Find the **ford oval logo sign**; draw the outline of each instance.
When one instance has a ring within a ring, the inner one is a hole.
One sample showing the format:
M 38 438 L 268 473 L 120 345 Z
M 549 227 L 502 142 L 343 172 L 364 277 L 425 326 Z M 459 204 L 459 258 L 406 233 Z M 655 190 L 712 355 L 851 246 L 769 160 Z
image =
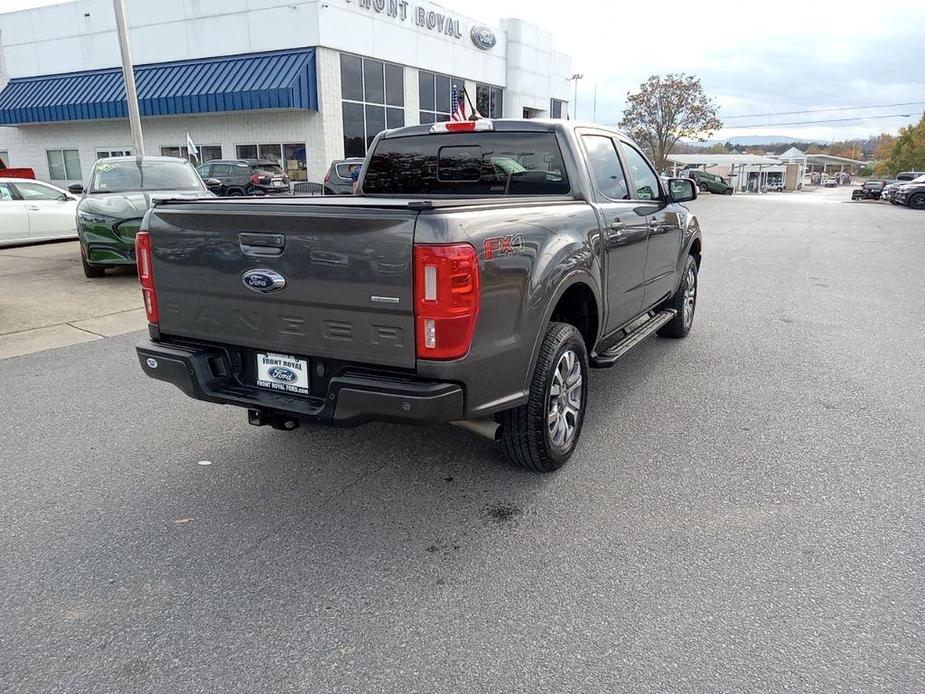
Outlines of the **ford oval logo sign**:
M 245 272 L 242 277 L 243 284 L 248 288 L 256 292 L 267 293 L 278 291 L 282 289 L 286 286 L 286 279 L 281 275 L 274 271 L 266 269 L 256 269 Z
M 482 25 L 477 25 L 472 28 L 470 34 L 472 42 L 479 48 L 483 50 L 489 50 L 495 46 L 497 42 L 495 34 L 489 27 Z
M 287 383 L 291 383 L 297 380 L 298 376 L 295 371 L 285 367 L 276 366 L 269 369 L 268 372 L 269 377 L 277 381 Z

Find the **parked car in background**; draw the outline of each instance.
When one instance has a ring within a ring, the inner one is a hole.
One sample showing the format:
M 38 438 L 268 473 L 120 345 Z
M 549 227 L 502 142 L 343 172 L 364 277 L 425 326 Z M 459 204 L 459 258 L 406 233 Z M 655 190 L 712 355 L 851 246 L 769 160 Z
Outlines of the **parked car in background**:
M 925 209 L 925 175 L 921 175 L 912 181 L 900 185 L 895 195 L 897 203 L 919 210 Z
M 361 170 L 364 160 L 361 158 L 354 157 L 341 160 L 333 161 L 329 169 L 324 178 L 325 193 L 331 195 L 351 195 L 354 191 L 353 187 L 354 179 L 352 176 L 352 171 L 355 167 Z
M 213 191 L 219 196 L 239 196 L 260 194 L 271 195 L 290 194 L 289 178 L 276 162 L 260 159 L 236 159 L 234 160 L 214 160 L 201 165 L 196 168 L 203 180 L 212 178 L 217 180 L 222 184 Z
M 701 193 L 707 192 L 730 195 L 734 192 L 733 187 L 724 181 L 720 176 L 699 170 L 687 170 L 686 177 L 694 181 Z
M 888 201 L 892 204 L 898 204 L 896 197 L 899 187 L 905 183 L 911 182 L 925 173 L 920 171 L 906 171 L 898 173 L 896 178 L 890 181 L 885 186 L 881 198 Z
M 29 179 L 11 178 L 0 178 L 0 246 L 70 238 L 77 237 L 75 217 L 77 199 L 66 191 L 55 186 Z
M 0 159 L 0 177 L 6 178 L 35 179 L 35 174 L 32 168 L 19 167 L 15 168 L 9 167 Z
M 838 186 L 838 182 L 836 178 L 832 177 L 826 177 L 823 182 L 823 187 L 828 188 L 835 188 Z
M 868 180 L 859 188 L 852 191 L 852 200 L 880 200 L 884 187 L 886 181 L 880 180 Z
M 86 277 L 103 277 L 106 268 L 135 264 L 134 240 L 144 215 L 156 200 L 175 198 L 190 199 L 214 196 L 189 162 L 173 157 L 146 156 L 142 157 L 114 157 L 97 160 L 91 172 L 89 188 L 85 189 L 82 184 L 72 184 L 67 190 L 81 197 L 76 210 L 77 226 L 84 273 Z

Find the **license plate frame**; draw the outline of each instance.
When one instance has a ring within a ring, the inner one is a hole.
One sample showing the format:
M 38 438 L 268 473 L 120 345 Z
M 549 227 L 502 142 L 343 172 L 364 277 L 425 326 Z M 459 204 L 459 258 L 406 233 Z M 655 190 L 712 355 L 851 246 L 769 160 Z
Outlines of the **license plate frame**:
M 275 391 L 299 395 L 310 395 L 310 383 L 309 360 L 294 356 L 270 352 L 257 352 L 255 358 L 255 379 L 258 387 Z

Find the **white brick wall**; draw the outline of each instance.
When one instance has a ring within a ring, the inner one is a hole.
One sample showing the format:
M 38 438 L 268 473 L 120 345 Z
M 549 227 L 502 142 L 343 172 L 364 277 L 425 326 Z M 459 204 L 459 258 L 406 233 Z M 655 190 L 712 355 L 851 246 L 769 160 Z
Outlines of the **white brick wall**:
M 320 113 L 312 111 L 267 111 L 211 115 L 146 118 L 142 123 L 146 153 L 159 154 L 162 146 L 185 146 L 187 130 L 197 145 L 221 145 L 223 158 L 235 158 L 238 144 L 265 144 L 306 143 L 308 179 L 320 182 L 332 159 L 342 156 L 342 130 L 339 105 L 339 72 L 337 72 L 337 108 L 332 105 L 332 95 L 319 85 L 319 98 L 325 110 Z M 79 149 L 84 184 L 96 158 L 97 149 L 128 149 L 133 147 L 128 121 L 92 121 L 0 128 L 0 150 L 8 150 L 12 166 L 33 167 L 39 180 L 50 180 L 46 152 L 50 149 Z M 53 181 L 60 185 L 75 181 Z

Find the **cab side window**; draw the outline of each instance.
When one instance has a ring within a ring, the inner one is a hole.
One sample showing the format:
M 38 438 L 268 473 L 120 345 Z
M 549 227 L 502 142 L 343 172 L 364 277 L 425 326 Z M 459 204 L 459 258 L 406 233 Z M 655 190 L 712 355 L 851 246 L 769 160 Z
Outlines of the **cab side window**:
M 660 198 L 660 190 L 657 175 L 641 154 L 633 147 L 624 143 L 623 148 L 626 163 L 633 176 L 636 188 L 634 197 L 638 200 L 654 200 Z
M 611 200 L 621 200 L 629 198 L 627 182 L 617 154 L 614 141 L 610 137 L 593 135 L 586 135 L 582 137 L 588 156 L 588 162 L 591 175 L 595 182 L 596 186 L 602 195 Z
M 58 200 L 62 198 L 62 194 L 55 190 L 39 184 L 29 183 L 20 183 L 16 184 L 17 188 L 22 196 L 26 200 Z

